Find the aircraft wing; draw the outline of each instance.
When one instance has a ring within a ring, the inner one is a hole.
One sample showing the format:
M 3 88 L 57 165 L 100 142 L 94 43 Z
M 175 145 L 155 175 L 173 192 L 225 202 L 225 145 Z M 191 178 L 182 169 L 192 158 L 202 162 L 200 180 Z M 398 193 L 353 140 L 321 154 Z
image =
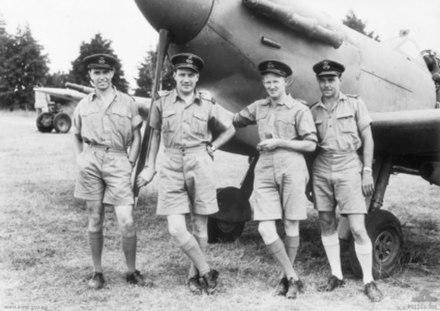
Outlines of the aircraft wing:
M 62 99 L 70 101 L 75 101 L 77 102 L 81 100 L 86 94 L 79 92 L 75 90 L 60 88 L 51 88 L 42 87 L 38 88 L 34 88 L 34 91 L 36 91 L 44 93 L 56 98 Z
M 54 98 L 62 99 L 74 102 L 79 102 L 83 98 L 89 93 L 93 91 L 93 88 L 71 83 L 68 83 L 65 85 L 71 88 L 47 88 L 43 87 L 39 88 L 34 88 L 34 92 L 35 91 L 41 92 L 49 95 Z M 147 118 L 151 99 L 144 97 L 132 96 L 138 107 L 141 116 L 145 121 Z

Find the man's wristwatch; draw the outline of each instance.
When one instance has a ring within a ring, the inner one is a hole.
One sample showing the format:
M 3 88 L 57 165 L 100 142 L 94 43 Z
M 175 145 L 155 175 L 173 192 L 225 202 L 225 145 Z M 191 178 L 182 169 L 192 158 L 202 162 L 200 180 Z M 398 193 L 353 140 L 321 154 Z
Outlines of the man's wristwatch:
M 372 168 L 367 166 L 364 166 L 363 169 L 364 172 L 370 172 L 371 173 L 372 172 Z

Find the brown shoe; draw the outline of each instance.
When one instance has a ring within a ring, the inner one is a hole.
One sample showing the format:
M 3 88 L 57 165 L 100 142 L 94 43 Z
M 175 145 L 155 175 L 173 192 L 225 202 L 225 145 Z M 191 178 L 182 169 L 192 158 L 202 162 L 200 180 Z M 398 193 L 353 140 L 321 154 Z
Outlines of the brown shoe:
M 129 273 L 126 275 L 126 279 L 127 283 L 143 287 L 149 287 L 153 286 L 153 282 L 149 280 L 145 280 L 144 276 L 137 270 L 136 269 L 133 273 Z
M 188 280 L 187 284 L 190 291 L 192 293 L 196 295 L 202 295 L 203 289 L 201 283 L 200 285 L 199 276 L 197 275 L 188 279 Z
M 203 289 L 207 295 L 211 295 L 214 294 L 216 288 L 218 283 L 217 278 L 218 280 L 219 272 L 213 269 L 207 273 L 203 275 L 200 279 L 200 283 Z
M 274 294 L 274 295 L 279 296 L 285 296 L 288 290 L 288 281 L 286 277 L 283 277 L 279 282 L 275 289 Z
M 92 289 L 101 289 L 104 287 L 105 281 L 102 273 L 95 272 L 93 276 L 89 281 L 88 283 L 88 287 Z
M 342 287 L 345 285 L 345 281 L 337 278 L 337 277 L 333 275 L 328 279 L 327 283 L 319 288 L 319 291 L 328 291 L 326 292 L 332 291 L 337 288 Z
M 286 298 L 291 299 L 296 299 L 298 294 L 299 293 L 303 293 L 304 289 L 304 285 L 302 281 L 300 280 L 294 281 L 292 277 L 288 282 L 288 290 L 286 294 Z
M 364 285 L 364 292 L 370 300 L 370 301 L 374 302 L 378 302 L 382 300 L 383 296 L 381 291 L 380 291 L 375 283 L 376 282 L 370 282 Z

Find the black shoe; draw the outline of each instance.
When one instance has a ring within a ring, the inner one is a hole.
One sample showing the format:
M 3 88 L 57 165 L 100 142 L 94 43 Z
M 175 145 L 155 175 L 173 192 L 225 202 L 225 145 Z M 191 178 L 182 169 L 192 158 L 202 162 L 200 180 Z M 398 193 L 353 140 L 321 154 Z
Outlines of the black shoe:
M 188 280 L 187 284 L 190 291 L 192 293 L 196 295 L 202 295 L 203 289 L 201 284 L 199 280 L 199 276 L 197 274 L 196 276 L 190 277 Z
M 337 288 L 342 287 L 345 285 L 345 281 L 337 278 L 336 276 L 332 275 L 328 280 L 326 285 L 320 287 L 319 291 L 328 291 L 326 292 L 332 291 Z
M 137 270 L 136 269 L 133 273 L 129 273 L 126 275 L 126 279 L 127 283 L 143 287 L 149 287 L 153 286 L 153 282 L 148 280 L 149 281 L 145 280 L 144 276 Z
M 376 282 L 370 282 L 364 285 L 364 292 L 370 300 L 370 301 L 374 302 L 378 302 L 382 300 L 383 296 L 381 291 L 380 291 L 375 283 Z
M 288 290 L 288 281 L 286 277 L 283 277 L 279 282 L 275 289 L 274 294 L 274 295 L 279 296 L 285 296 Z
M 203 289 L 207 295 L 210 295 L 214 293 L 218 283 L 217 280 L 219 275 L 218 271 L 212 269 L 207 273 L 203 275 L 200 279 L 200 283 Z
M 105 281 L 102 273 L 95 272 L 92 278 L 90 279 L 88 283 L 88 287 L 92 289 L 100 289 L 104 287 Z
M 304 288 L 304 285 L 301 280 L 294 281 L 292 277 L 291 279 L 288 280 L 288 289 L 286 294 L 286 298 L 291 299 L 296 299 L 298 294 L 298 293 L 302 293 Z

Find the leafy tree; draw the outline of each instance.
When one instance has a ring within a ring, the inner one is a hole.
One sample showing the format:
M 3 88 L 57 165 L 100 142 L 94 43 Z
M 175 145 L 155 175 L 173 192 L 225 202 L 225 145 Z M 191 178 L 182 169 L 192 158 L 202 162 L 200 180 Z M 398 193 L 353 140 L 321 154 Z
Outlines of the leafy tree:
M 351 10 L 346 15 L 344 21 L 343 19 L 343 24 L 373 39 L 377 41 L 380 41 L 378 35 L 374 34 L 374 31 L 368 32 L 365 30 L 367 23 L 362 20 L 356 16 L 356 14 Z
M 72 62 L 72 69 L 69 73 L 69 82 L 85 85 L 90 85 L 90 81 L 87 74 L 88 70 L 83 63 L 83 59 L 88 56 L 94 54 L 101 53 L 110 54 L 117 59 L 115 74 L 113 78 L 113 83 L 119 91 L 127 92 L 128 88 L 128 83 L 124 77 L 124 72 L 122 69 L 121 62 L 114 52 L 113 48 L 111 46 L 112 41 L 104 39 L 98 32 L 92 40 L 88 43 L 84 42 L 83 41 L 80 47 L 80 53 L 78 57 Z
M 58 71 L 58 72 L 51 74 L 48 75 L 47 78 L 46 86 L 49 87 L 63 88 L 65 87 L 65 83 L 68 82 L 68 74 Z
M 151 93 L 153 85 L 153 82 L 157 60 L 157 52 L 151 50 L 147 51 L 147 55 L 144 60 L 139 69 L 138 78 L 136 79 L 138 87 L 135 91 L 134 95 L 137 96 L 151 97 Z M 163 90 L 171 90 L 174 86 L 173 72 L 171 64 L 166 57 L 164 64 L 161 75 L 162 79 L 161 86 Z
M 38 85 L 43 85 L 46 81 L 46 76 L 49 70 L 47 65 L 48 61 L 47 56 L 43 53 L 43 49 L 33 37 L 28 25 L 22 29 L 19 28 L 16 35 L 10 35 L 3 31 L 0 35 L 0 103 L 3 107 L 33 109 L 34 101 L 34 97 L 33 88 Z

